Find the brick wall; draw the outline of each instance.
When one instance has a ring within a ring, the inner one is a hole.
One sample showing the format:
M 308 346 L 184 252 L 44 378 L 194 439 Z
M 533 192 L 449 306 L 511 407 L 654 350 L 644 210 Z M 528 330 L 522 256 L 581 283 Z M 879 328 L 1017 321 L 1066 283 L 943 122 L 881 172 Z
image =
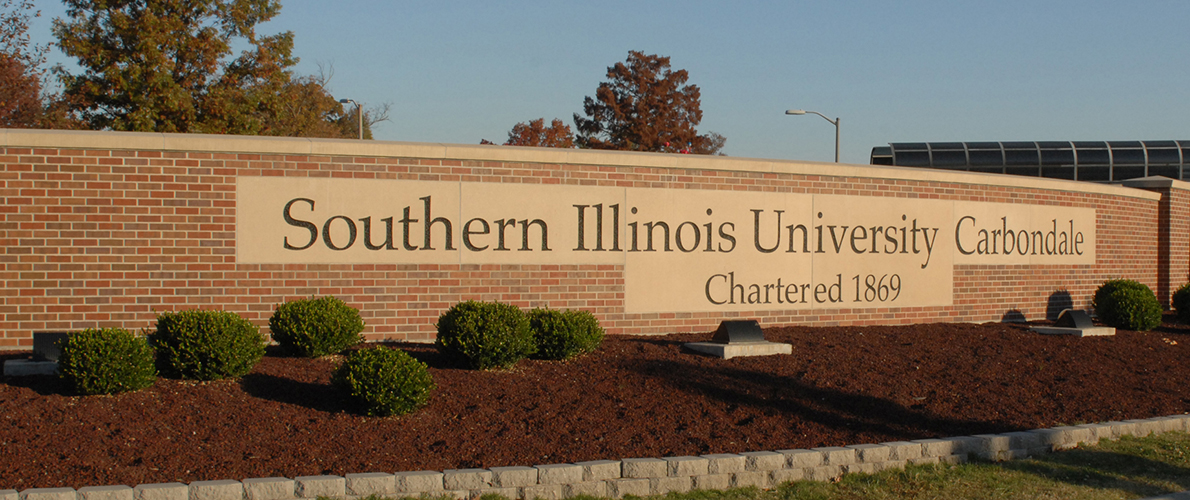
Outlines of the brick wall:
M 151 326 L 155 312 L 205 307 L 233 311 L 264 327 L 276 303 L 300 297 L 334 294 L 363 312 L 367 339 L 432 340 L 437 316 L 453 303 L 468 299 L 508 301 L 522 307 L 580 308 L 594 311 L 611 334 L 647 334 L 711 330 L 725 317 L 757 318 L 764 324 L 857 325 L 949 321 L 972 322 L 1052 318 L 1061 305 L 1086 308 L 1097 284 L 1115 276 L 1140 280 L 1165 295 L 1185 281 L 1190 270 L 1190 184 L 1173 181 L 1141 189 L 1029 178 L 894 168 L 691 156 L 519 148 L 150 134 L 0 130 L 0 211 L 2 215 L 0 266 L 0 348 L 29 348 L 33 331 L 64 331 L 111 326 L 138 329 Z M 725 313 L 625 314 L 623 265 L 239 265 L 235 259 L 236 176 L 286 176 L 546 184 L 880 196 L 1097 208 L 1097 265 L 955 265 L 952 306 L 851 309 L 769 310 Z

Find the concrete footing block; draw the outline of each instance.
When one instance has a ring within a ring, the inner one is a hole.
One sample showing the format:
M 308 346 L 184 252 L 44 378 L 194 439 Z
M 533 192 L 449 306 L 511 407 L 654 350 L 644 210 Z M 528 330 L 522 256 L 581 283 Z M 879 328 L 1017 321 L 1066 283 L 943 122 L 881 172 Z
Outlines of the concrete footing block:
M 693 488 L 696 490 L 724 490 L 731 487 L 732 474 L 728 473 L 719 473 L 717 474 L 708 474 L 693 477 Z
M 733 487 L 739 488 L 752 486 L 763 489 L 771 488 L 771 471 L 759 470 L 745 471 L 737 472 L 732 474 L 731 485 Z
M 651 486 L 648 478 L 621 478 L 607 481 L 605 482 L 607 490 L 607 496 L 613 498 L 619 499 L 629 495 L 641 497 L 650 495 Z M 525 500 L 532 500 L 527 495 Z
M 295 498 L 295 481 L 291 479 L 280 477 L 275 477 L 271 478 L 256 478 L 244 479 L 242 482 L 246 500 L 286 500 Z
M 172 482 L 170 483 L 152 483 L 139 485 L 133 488 L 133 495 L 135 500 L 189 500 L 189 489 L 188 485 L 178 482 Z M 341 491 L 337 494 L 342 495 Z
M 78 500 L 134 500 L 134 492 L 132 488 L 125 485 L 114 485 L 110 486 L 93 486 L 80 488 L 76 491 Z M 290 499 L 292 496 L 292 489 L 290 492 Z
M 877 464 L 877 470 L 879 471 L 895 469 L 904 469 L 908 462 L 907 460 L 890 460 Z
M 405 494 L 435 493 L 445 490 L 444 481 L 444 474 L 436 471 L 413 471 L 409 472 L 400 472 L 394 474 L 394 493 Z
M 964 453 L 965 454 L 957 454 L 944 457 L 939 457 L 939 464 L 957 465 L 969 462 L 968 461 L 968 454 Z
M 443 471 L 444 490 L 462 490 L 466 491 L 482 489 L 491 487 L 492 471 L 485 469 L 469 468 L 471 469 L 455 469 Z
M 796 469 L 820 466 L 824 464 L 824 458 L 823 453 L 816 451 L 805 449 L 793 449 L 789 450 L 778 450 L 778 453 L 782 454 L 785 460 L 785 464 L 783 468 Z
M 622 474 L 623 478 L 655 478 L 667 476 L 667 462 L 657 458 L 631 458 L 621 460 Z
M 19 495 L 19 500 L 77 500 L 77 492 L 72 488 L 32 488 L 20 491 Z
M 467 499 L 477 499 L 485 495 L 498 495 L 508 499 L 516 499 L 521 492 L 520 488 L 512 487 L 503 488 L 501 487 L 491 487 L 471 490 L 467 493 Z
M 830 481 L 840 477 L 843 473 L 842 467 L 835 465 L 822 465 L 824 466 L 813 467 L 804 469 L 805 473 L 805 479 L 816 481 Z
M 620 461 L 604 460 L 579 462 L 574 465 L 582 466 L 583 472 L 583 481 L 600 481 L 621 478 L 621 465 Z
M 213 481 L 200 481 L 189 483 L 189 500 L 244 500 L 244 492 L 242 482 L 231 480 L 215 480 Z
M 931 465 L 940 463 L 939 457 L 933 456 L 929 456 L 927 457 L 922 457 L 908 460 L 906 464 L 913 465 Z
M 295 483 L 295 492 L 298 497 L 303 498 L 332 497 L 342 497 L 346 495 L 346 479 L 340 476 L 330 475 L 320 475 L 318 476 L 301 476 L 294 479 Z

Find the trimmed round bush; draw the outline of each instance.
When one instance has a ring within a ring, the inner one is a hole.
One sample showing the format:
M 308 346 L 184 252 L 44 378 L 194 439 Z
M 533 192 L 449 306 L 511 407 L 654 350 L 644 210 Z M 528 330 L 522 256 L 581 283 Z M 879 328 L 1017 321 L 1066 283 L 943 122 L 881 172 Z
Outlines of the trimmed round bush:
M 378 347 L 355 351 L 348 356 L 346 360 L 332 375 L 332 384 L 344 392 L 357 403 L 365 414 L 372 416 L 389 416 L 409 413 L 427 404 L 435 385 L 426 365 L 400 350 Z
M 157 351 L 157 366 L 162 375 L 174 378 L 205 380 L 214 380 L 239 377 L 249 372 L 264 355 L 264 338 L 257 327 L 247 320 L 231 312 L 206 310 L 186 310 L 178 312 L 166 312 L 158 315 L 156 321 L 156 331 L 149 336 L 150 343 Z
M 590 312 L 577 310 L 562 311 L 547 309 L 534 309 L 528 313 L 530 328 L 534 338 L 537 350 L 534 358 L 553 360 L 569 359 L 596 350 L 603 340 L 604 332 L 596 318 Z
M 61 342 L 58 363 L 58 376 L 68 383 L 76 393 L 86 395 L 119 393 L 139 390 L 151 386 L 157 377 L 154 365 L 154 353 L 147 340 L 121 328 L 105 328 L 101 329 L 87 329 L 69 336 Z
M 1154 293 L 1145 285 L 1133 280 L 1108 280 L 1096 290 L 1091 304 L 1100 320 L 1108 325 L 1126 330 L 1143 331 L 1150 330 L 1160 325 L 1163 310 Z
M 535 352 L 535 345 L 527 317 L 516 306 L 494 302 L 467 301 L 454 305 L 440 316 L 436 325 L 437 332 L 436 345 L 444 353 L 464 360 L 475 369 L 506 369 Z
M 286 302 L 278 306 L 269 320 L 269 325 L 273 339 L 288 353 L 304 357 L 315 358 L 339 352 L 362 341 L 360 334 L 365 326 L 358 310 L 331 296 L 314 299 L 303 299 Z
M 1190 282 L 1181 286 L 1172 296 L 1172 306 L 1176 312 L 1178 321 L 1185 323 L 1190 323 Z

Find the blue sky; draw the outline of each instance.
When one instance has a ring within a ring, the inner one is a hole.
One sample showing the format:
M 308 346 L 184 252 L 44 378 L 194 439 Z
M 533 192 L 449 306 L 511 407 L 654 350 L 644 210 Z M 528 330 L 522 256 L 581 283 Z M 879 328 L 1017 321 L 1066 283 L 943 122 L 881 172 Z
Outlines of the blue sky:
M 295 32 L 299 73 L 318 73 L 319 63 L 335 68 L 330 88 L 336 97 L 391 105 L 391 120 L 374 129 L 378 140 L 474 144 L 483 138 L 502 143 L 512 125 L 538 118 L 559 118 L 573 127 L 572 116 L 605 78 L 606 68 L 625 59 L 629 50 L 670 56 L 673 68 L 689 70 L 690 82 L 701 87 L 703 118 L 699 131 L 715 131 L 727 137 L 725 152 L 732 156 L 820 161 L 833 160 L 834 126 L 816 116 L 785 116 L 785 109 L 802 108 L 841 118 L 842 162 L 866 164 L 872 147 L 905 141 L 1190 139 L 1190 1 L 874 1 L 600 1 L 352 1 L 322 2 L 288 0 L 277 18 L 259 28 L 257 33 Z M 44 16 L 32 26 L 35 42 L 52 42 L 48 20 L 65 14 L 59 1 L 36 0 Z M 53 52 L 50 62 L 70 62 L 65 56 Z

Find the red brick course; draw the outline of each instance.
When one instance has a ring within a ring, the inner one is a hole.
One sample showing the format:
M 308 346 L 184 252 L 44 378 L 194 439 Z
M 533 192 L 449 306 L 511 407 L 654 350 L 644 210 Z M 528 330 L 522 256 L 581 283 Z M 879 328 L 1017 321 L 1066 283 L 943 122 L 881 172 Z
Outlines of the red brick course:
M 0 145 L 0 243 L 0 298 L 0 348 L 29 348 L 33 331 L 68 331 L 91 327 L 148 328 L 158 311 L 213 307 L 235 312 L 264 327 L 278 302 L 313 295 L 334 295 L 362 310 L 368 339 L 432 341 L 437 315 L 462 299 L 498 300 L 526 307 L 580 308 L 594 311 L 611 334 L 648 334 L 711 330 L 725 317 L 757 318 L 764 324 L 857 325 L 948 321 L 976 322 L 1053 317 L 1055 304 L 1086 308 L 1097 285 L 1108 278 L 1131 278 L 1155 288 L 1163 303 L 1190 275 L 1190 193 L 1182 182 L 1152 189 L 1160 198 L 981 184 L 992 177 L 972 175 L 970 183 L 729 170 L 383 157 L 15 147 Z M 623 265 L 238 265 L 235 256 L 235 179 L 239 176 L 293 176 L 576 185 L 880 196 L 1097 208 L 1097 265 L 955 265 L 953 306 L 852 309 L 772 310 L 724 313 L 627 314 L 623 310 L 624 288 Z

